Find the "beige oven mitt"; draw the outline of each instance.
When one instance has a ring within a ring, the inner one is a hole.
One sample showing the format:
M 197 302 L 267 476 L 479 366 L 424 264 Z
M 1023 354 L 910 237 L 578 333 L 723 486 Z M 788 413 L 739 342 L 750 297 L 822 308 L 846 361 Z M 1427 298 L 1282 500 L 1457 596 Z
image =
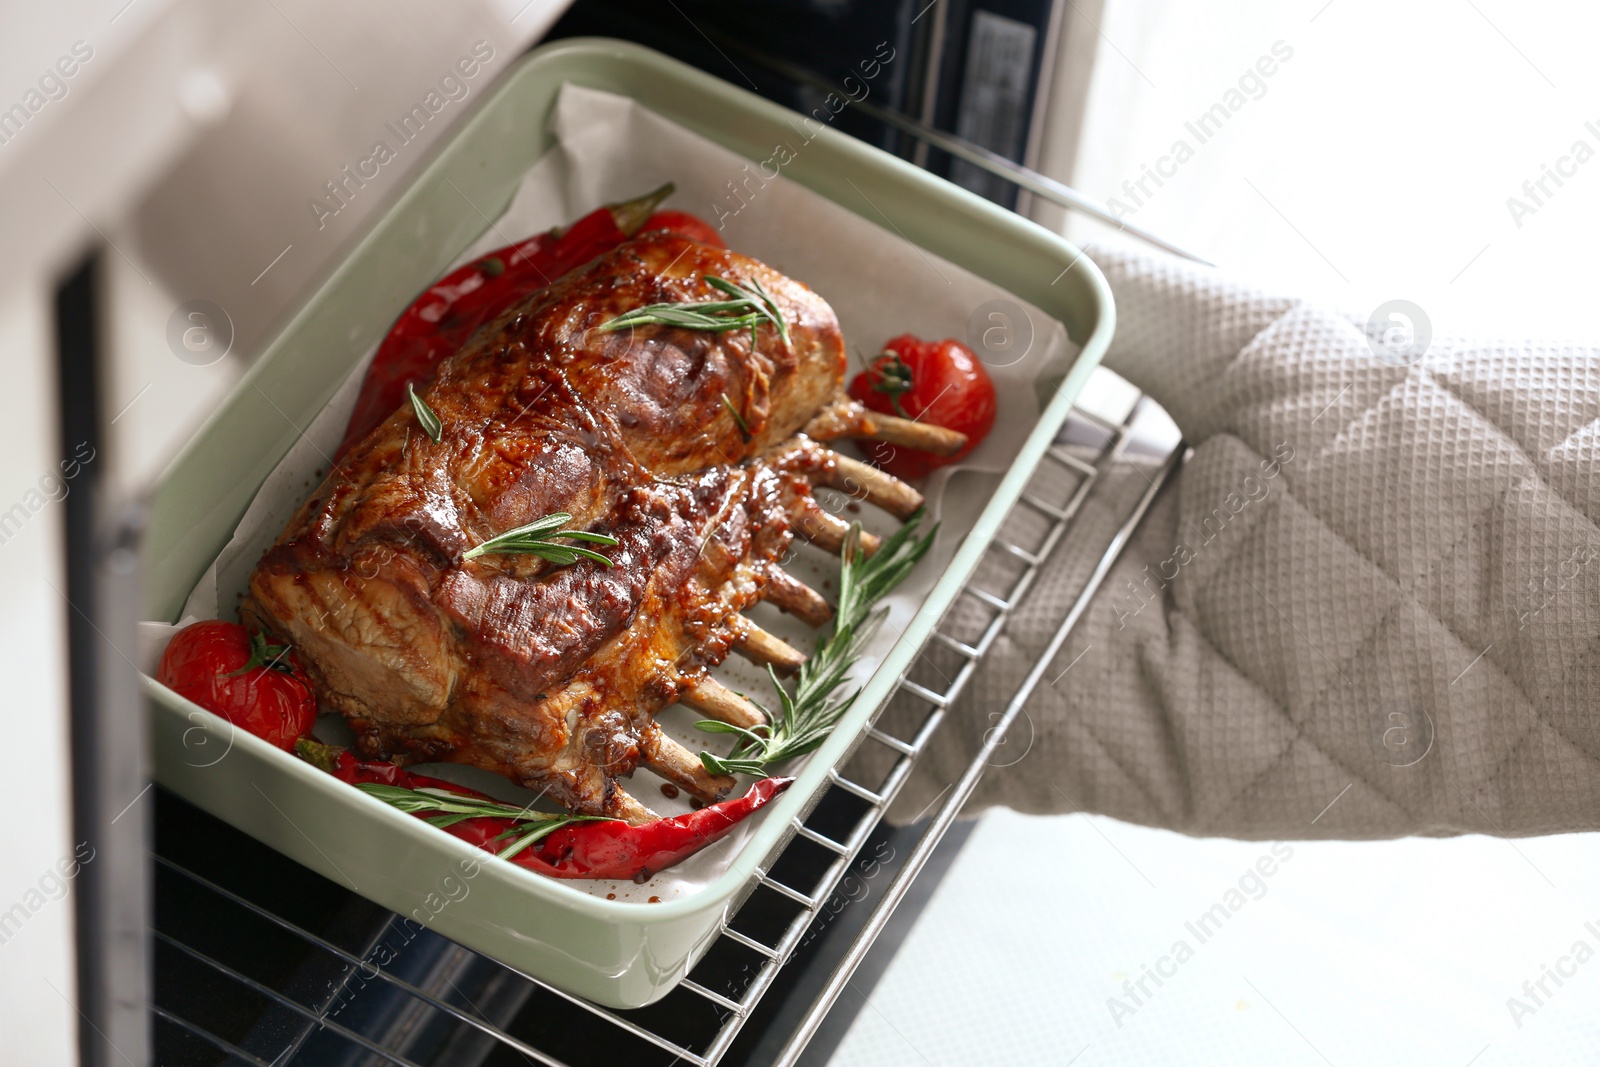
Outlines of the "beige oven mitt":
M 1366 324 L 1313 304 L 1267 295 L 1176 260 L 1090 249 L 1115 291 L 1119 327 L 1105 362 L 1168 410 L 1193 449 L 1062 651 L 977 790 L 974 808 L 998 803 L 1029 812 L 1091 811 L 1194 834 L 1255 838 L 1372 837 L 1470 832 L 1513 835 L 1600 828 L 1600 345 L 1370 338 Z M 913 818 L 960 771 L 1038 653 L 1151 472 L 1125 462 L 1106 477 L 941 732 L 893 814 Z M 933 647 L 921 669 L 954 671 Z

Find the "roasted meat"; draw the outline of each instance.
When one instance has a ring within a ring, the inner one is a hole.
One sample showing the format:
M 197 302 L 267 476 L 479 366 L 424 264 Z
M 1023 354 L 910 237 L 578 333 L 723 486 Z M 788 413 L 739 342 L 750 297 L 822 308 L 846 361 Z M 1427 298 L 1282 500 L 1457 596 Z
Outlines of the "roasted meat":
M 724 795 L 733 782 L 708 774 L 695 756 L 660 732 L 652 716 L 679 699 L 725 720 L 753 726 L 761 713 L 705 674 L 733 650 L 791 669 L 800 654 L 748 622 L 739 612 L 765 598 L 817 625 L 828 617 L 822 597 L 777 569 L 795 533 L 836 548 L 844 525 L 812 500 L 812 484 L 841 485 L 904 516 L 921 502 L 911 488 L 825 448 L 811 436 L 905 435 L 927 442 L 928 428 L 882 427 L 839 397 L 846 363 L 839 325 L 830 307 L 810 289 L 746 257 L 659 232 L 641 236 L 567 276 L 477 333 L 418 394 L 443 428 L 434 442 L 407 404 L 351 450 L 299 510 L 252 575 L 245 619 L 292 643 L 313 677 L 322 704 L 348 717 L 362 756 L 407 762 L 452 761 L 484 767 L 545 793 L 571 810 L 642 821 L 651 814 L 617 784 L 641 762 L 706 801 Z M 771 325 L 718 333 L 656 325 L 603 331 L 602 324 L 643 305 L 716 299 L 706 275 L 766 287 L 787 325 L 787 339 Z M 498 535 L 559 511 L 573 516 L 568 526 L 616 537 L 609 568 L 585 559 L 564 567 L 531 555 L 462 555 Z

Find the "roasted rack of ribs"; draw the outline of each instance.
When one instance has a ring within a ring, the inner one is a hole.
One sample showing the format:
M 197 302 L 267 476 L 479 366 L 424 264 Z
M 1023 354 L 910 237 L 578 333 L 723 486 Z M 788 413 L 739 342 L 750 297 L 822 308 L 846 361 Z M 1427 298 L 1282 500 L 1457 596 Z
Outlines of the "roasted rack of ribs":
M 243 610 L 246 621 L 294 644 L 314 680 L 322 706 L 347 717 L 363 757 L 408 762 L 450 761 L 480 766 L 548 795 L 572 811 L 644 821 L 654 816 L 618 783 L 642 763 L 702 800 L 720 799 L 733 786 L 660 730 L 653 715 L 677 700 L 740 726 L 763 722 L 760 710 L 706 674 L 733 650 L 783 670 L 797 667 L 803 655 L 739 614 L 762 599 L 820 626 L 831 610 L 821 596 L 778 568 L 795 534 L 837 552 L 848 526 L 813 500 L 813 485 L 839 486 L 904 518 L 922 503 L 915 489 L 819 443 L 832 437 L 867 436 L 953 451 L 961 436 L 868 413 L 842 397 L 845 351 L 836 315 L 811 289 L 749 258 L 662 232 L 644 234 L 563 278 L 478 332 L 418 393 L 443 427 L 432 441 L 410 404 L 395 412 L 333 468 L 256 566 Z M 788 327 L 716 333 L 654 325 L 605 332 L 599 326 L 644 304 L 719 300 L 706 275 L 766 286 Z M 559 511 L 571 514 L 570 527 L 615 536 L 611 568 L 586 560 L 562 567 L 533 555 L 462 555 L 493 537 Z

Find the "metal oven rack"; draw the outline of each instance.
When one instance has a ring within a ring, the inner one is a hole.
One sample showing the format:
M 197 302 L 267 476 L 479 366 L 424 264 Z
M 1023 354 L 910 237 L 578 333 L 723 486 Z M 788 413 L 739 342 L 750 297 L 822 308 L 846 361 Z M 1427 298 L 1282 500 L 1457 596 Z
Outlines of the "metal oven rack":
M 1019 714 L 1183 452 L 1181 444 L 1161 464 L 962 775 L 938 799 L 899 862 L 875 899 L 856 910 L 849 934 L 826 961 L 806 960 L 814 975 L 808 990 L 785 989 L 788 1011 L 779 1017 L 767 1002 L 792 962 L 807 952 L 856 895 L 861 856 L 918 760 L 976 672 L 1108 466 L 1119 459 L 1141 407 L 1152 402 L 1141 398 L 1118 426 L 1075 408 L 1065 434 L 1099 436 L 1097 450 L 1053 446 L 1044 462 L 1066 486 L 1062 499 L 1046 499 L 1032 485 L 1017 507 L 1045 520 L 1044 534 L 1026 548 L 1008 536 L 1015 512 L 989 550 L 1009 563 L 1009 581 L 998 593 L 973 584 L 962 592 L 987 619 L 975 640 L 950 633 L 951 610 L 932 638 L 960 667 L 939 687 L 915 680 L 915 667 L 901 683 L 896 699 L 919 707 L 911 729 L 889 732 L 882 718 L 863 736 L 861 753 L 832 774 L 832 785 L 783 849 L 765 865 L 754 893 L 727 922 L 709 954 L 677 989 L 656 1005 L 628 1012 L 602 1008 L 524 976 L 354 896 L 224 827 L 194 828 L 209 817 L 163 796 L 156 860 L 157 1045 L 163 1063 L 298 1064 L 492 1064 L 526 1062 L 558 1067 L 604 1062 L 716 1065 L 750 1061 L 750 1022 L 763 1041 L 761 1062 L 795 1063 L 928 863 Z M 849 769 L 874 757 L 888 770 L 865 785 Z M 224 850 L 195 844 L 219 831 L 232 837 Z M 283 879 L 268 885 L 264 869 Z

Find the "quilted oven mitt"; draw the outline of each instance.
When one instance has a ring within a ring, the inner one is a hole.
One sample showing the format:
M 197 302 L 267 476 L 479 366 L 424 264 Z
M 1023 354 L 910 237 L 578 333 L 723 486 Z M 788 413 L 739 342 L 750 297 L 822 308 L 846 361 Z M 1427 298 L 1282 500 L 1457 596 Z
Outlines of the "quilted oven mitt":
M 1090 248 L 1115 293 L 1119 328 L 1105 362 L 1170 412 L 1194 453 L 1152 509 L 981 782 L 972 809 L 996 803 L 1031 812 L 1091 811 L 1194 834 L 1258 838 L 1364 838 L 1472 832 L 1517 835 L 1600 828 L 1600 345 L 1436 340 L 1416 358 L 1377 355 L 1359 321 L 1309 303 L 1268 295 L 1175 260 Z M 1152 472 L 1120 463 L 1103 480 L 940 733 L 892 814 L 911 819 L 955 778 L 1017 685 Z M 954 671 L 935 646 L 924 669 Z

